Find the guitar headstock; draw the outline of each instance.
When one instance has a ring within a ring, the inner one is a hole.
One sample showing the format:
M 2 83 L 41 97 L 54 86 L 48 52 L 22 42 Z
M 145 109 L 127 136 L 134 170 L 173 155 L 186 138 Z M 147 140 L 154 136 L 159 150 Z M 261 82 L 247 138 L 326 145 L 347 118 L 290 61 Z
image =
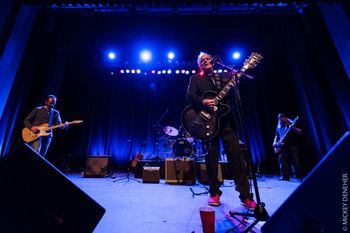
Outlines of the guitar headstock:
M 297 116 L 293 121 L 291 125 L 292 125 L 296 124 L 299 118 L 299 116 Z
M 244 64 L 242 68 L 243 73 L 246 69 L 250 69 L 256 67 L 256 65 L 260 62 L 263 57 L 259 53 L 255 53 L 253 52 L 244 62 Z

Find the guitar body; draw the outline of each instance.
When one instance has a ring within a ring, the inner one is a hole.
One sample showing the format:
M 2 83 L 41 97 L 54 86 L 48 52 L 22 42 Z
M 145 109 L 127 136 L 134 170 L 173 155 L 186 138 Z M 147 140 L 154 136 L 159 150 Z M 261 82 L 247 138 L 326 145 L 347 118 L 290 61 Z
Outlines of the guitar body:
M 212 139 L 217 135 L 220 123 L 220 117 L 226 115 L 230 110 L 230 105 L 220 103 L 212 109 L 208 108 L 204 108 L 199 110 L 195 109 L 192 105 L 187 106 L 183 111 L 181 115 L 181 121 L 182 125 L 186 131 L 192 136 L 197 139 L 204 141 L 208 141 Z M 216 97 L 217 93 L 213 91 L 207 91 L 201 96 L 205 99 L 212 99 Z
M 138 162 L 138 161 L 143 159 L 143 156 L 142 151 L 146 144 L 146 141 L 144 141 L 141 146 L 140 150 L 135 156 L 132 162 L 131 163 L 131 168 L 135 168 Z
M 22 131 L 22 137 L 25 142 L 30 142 L 34 141 L 40 137 L 43 136 L 49 136 L 52 134 L 49 132 L 50 133 L 46 132 L 48 125 L 49 124 L 45 123 L 38 126 L 36 127 L 40 130 L 39 131 L 38 133 L 33 133 L 30 129 L 26 128 L 25 127 Z
M 133 160 L 131 164 L 131 167 L 134 168 L 135 168 L 139 160 L 142 160 L 143 156 L 143 154 L 142 153 L 138 153 Z

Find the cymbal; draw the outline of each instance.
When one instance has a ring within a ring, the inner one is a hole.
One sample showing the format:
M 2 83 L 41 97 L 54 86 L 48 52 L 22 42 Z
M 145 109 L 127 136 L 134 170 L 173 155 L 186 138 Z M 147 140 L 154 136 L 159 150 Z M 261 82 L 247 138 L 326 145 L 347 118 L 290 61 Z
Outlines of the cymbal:
M 177 136 L 178 134 L 178 130 L 176 128 L 169 126 L 167 126 L 163 128 L 164 133 L 170 136 Z

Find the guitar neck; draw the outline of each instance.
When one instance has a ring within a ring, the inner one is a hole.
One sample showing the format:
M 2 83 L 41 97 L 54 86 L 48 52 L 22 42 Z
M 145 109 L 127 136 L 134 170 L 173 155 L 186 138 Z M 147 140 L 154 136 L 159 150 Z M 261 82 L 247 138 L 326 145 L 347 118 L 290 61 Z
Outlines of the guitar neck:
M 61 127 L 65 125 L 66 124 L 58 124 L 60 125 L 56 125 L 48 127 L 45 129 L 48 130 L 55 129 Z M 70 124 L 69 122 L 68 124 Z
M 220 101 L 226 96 L 233 86 L 234 87 L 236 85 L 235 78 L 232 78 L 219 93 L 216 97 L 217 100 Z M 241 75 L 240 73 L 242 72 L 244 73 L 246 69 L 244 68 L 246 67 L 242 67 L 240 71 L 239 73 L 238 71 L 237 76 L 238 79 L 239 77 L 240 79 Z
M 49 130 L 59 128 L 66 125 L 64 124 L 66 123 L 62 123 L 62 124 L 51 126 L 46 128 L 45 130 Z M 80 123 L 83 121 L 71 121 L 73 122 L 68 122 L 68 125 L 76 123 Z

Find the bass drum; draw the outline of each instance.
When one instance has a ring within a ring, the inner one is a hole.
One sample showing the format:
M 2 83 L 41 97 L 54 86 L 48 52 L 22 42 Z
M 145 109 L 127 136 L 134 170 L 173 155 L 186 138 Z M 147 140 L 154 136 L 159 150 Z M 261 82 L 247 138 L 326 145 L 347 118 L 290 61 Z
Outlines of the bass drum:
M 175 143 L 173 145 L 173 153 L 175 157 L 188 157 L 192 155 L 193 151 L 193 150 L 192 146 L 190 142 L 184 138 L 179 138 L 181 139 L 177 139 Z

